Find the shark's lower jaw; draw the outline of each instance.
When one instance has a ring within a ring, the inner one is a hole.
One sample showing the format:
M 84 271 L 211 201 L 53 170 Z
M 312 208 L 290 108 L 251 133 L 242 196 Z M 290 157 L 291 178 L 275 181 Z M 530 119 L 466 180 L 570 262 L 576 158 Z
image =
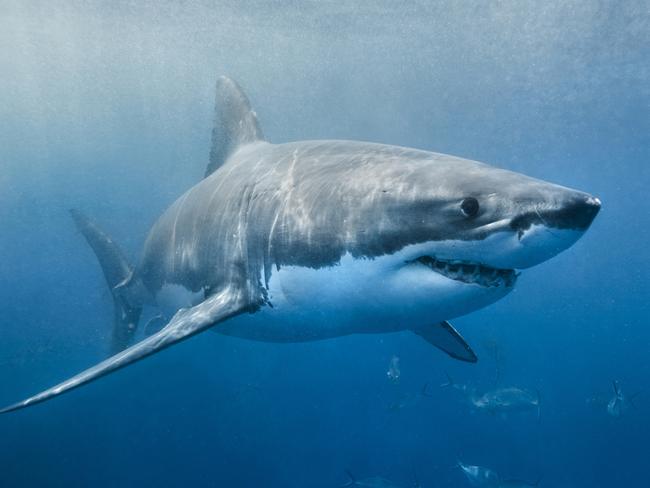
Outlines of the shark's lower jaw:
M 515 284 L 518 274 L 515 270 L 492 268 L 482 264 L 465 261 L 455 260 L 444 260 L 436 258 L 432 256 L 423 256 L 416 258 L 413 262 L 425 266 L 447 278 L 464 283 L 473 284 L 483 287 L 511 287 Z

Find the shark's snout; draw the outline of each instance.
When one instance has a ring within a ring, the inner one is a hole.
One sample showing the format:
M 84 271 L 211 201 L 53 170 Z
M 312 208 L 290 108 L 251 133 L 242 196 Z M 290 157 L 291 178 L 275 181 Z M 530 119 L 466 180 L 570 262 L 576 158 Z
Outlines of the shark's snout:
M 586 194 L 577 192 L 568 196 L 552 206 L 541 205 L 537 205 L 516 217 L 512 219 L 510 225 L 512 229 L 522 233 L 526 231 L 533 225 L 542 225 L 548 228 L 579 231 L 584 232 L 591 224 L 601 208 L 601 203 L 599 199 L 593 196 Z
M 520 269 L 531 267 L 549 259 L 572 245 L 582 236 L 592 223 L 601 208 L 601 203 L 599 199 L 588 194 L 564 188 L 561 194 L 552 199 L 539 202 L 528 207 L 522 213 L 511 220 L 510 226 L 513 231 L 519 244 L 511 249 L 512 253 L 509 259 L 512 267 Z
M 568 229 L 585 230 L 589 227 L 601 208 L 601 203 L 599 199 L 590 195 L 581 194 L 572 198 L 559 209 L 549 214 L 547 222 L 552 226 L 563 229 Z

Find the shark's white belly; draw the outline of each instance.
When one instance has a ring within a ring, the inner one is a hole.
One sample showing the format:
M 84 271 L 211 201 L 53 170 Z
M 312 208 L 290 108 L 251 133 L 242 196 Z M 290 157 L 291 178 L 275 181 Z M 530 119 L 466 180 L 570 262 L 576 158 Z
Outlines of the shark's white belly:
M 356 333 L 392 332 L 408 328 L 400 322 L 392 301 L 386 297 L 370 296 L 361 293 L 361 280 L 377 280 L 376 276 L 370 276 L 366 266 L 359 266 L 355 259 L 345 257 L 340 265 L 318 269 L 299 267 L 284 267 L 273 273 L 269 281 L 268 296 L 270 304 L 251 314 L 243 314 L 217 326 L 215 332 L 249 339 L 270 342 L 299 342 L 319 340 Z M 377 282 L 376 287 L 381 288 L 383 283 Z
M 268 297 L 271 304 L 252 314 L 243 314 L 216 326 L 213 331 L 228 335 L 266 342 L 295 342 L 312 341 L 358 333 L 385 333 L 411 329 L 432 324 L 464 314 L 494 300 L 493 293 L 488 293 L 477 286 L 470 286 L 447 279 L 421 266 L 404 266 L 404 259 L 398 254 L 374 259 L 355 259 L 348 255 L 344 256 L 338 265 L 326 268 L 284 267 L 273 273 L 269 282 Z
M 489 257 L 491 264 L 505 268 L 515 268 L 540 259 L 546 259 L 550 248 L 548 240 L 553 238 L 568 247 L 580 234 L 569 230 L 549 232 L 544 226 L 533 225 L 521 237 L 512 232 L 499 232 L 483 240 L 455 241 L 433 241 L 408 246 L 393 254 L 371 258 L 354 258 L 349 254 L 344 255 L 337 265 L 317 269 L 297 266 L 283 266 L 279 270 L 273 269 L 268 285 L 267 295 L 270 303 L 254 313 L 245 313 L 217 325 L 213 330 L 226 335 L 267 342 L 299 342 L 319 340 L 358 333 L 386 333 L 419 328 L 470 313 L 497 301 L 512 290 L 510 286 L 488 287 L 451 279 L 412 262 L 417 256 L 432 255 L 449 260 L 474 261 L 474 256 Z M 156 298 L 161 309 L 170 318 L 178 308 L 187 308 L 198 304 L 204 298 L 202 293 L 192 293 L 178 285 L 165 285 Z

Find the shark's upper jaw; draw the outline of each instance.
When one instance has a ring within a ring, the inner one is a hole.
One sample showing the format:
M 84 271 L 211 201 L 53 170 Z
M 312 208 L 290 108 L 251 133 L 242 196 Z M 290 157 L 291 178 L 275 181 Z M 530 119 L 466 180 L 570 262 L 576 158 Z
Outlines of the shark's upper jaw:
M 449 279 L 464 283 L 477 285 L 485 288 L 496 287 L 513 287 L 516 281 L 518 274 L 514 269 L 502 269 L 490 267 L 480 263 L 458 260 L 443 260 L 430 255 L 425 255 L 419 257 L 412 261 L 413 264 L 418 265 L 425 266 L 435 272 Z
M 432 228 L 430 240 L 405 247 L 398 264 L 425 268 L 459 285 L 466 284 L 493 290 L 497 289 L 508 290 L 515 286 L 519 270 L 535 266 L 549 259 L 568 248 L 580 238 L 588 228 L 600 209 L 600 200 L 585 193 L 533 180 L 533 184 L 540 188 L 529 191 L 533 195 L 526 200 L 522 197 L 504 198 L 499 207 L 494 193 L 478 200 L 485 203 L 485 214 L 461 220 L 451 212 L 446 220 L 441 218 L 442 225 L 431 225 L 427 212 L 417 213 L 417 208 L 410 211 Z M 445 214 L 445 207 L 431 209 L 431 215 Z M 417 228 L 418 223 L 415 218 L 410 224 Z M 426 233 L 420 228 L 419 235 Z M 521 177 L 527 183 L 527 178 Z

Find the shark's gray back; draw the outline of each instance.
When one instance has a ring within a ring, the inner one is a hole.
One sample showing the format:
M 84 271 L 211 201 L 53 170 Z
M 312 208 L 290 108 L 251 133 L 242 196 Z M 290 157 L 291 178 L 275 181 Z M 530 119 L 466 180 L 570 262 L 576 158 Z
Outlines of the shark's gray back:
M 403 195 L 413 188 L 413 181 L 423 169 L 434 164 L 440 171 L 446 165 L 463 163 L 463 159 L 400 147 L 352 141 L 306 141 L 276 145 L 260 142 L 246 146 L 236 153 L 220 168 L 180 197 L 160 218 L 152 229 L 146 242 L 139 274 L 149 289 L 155 291 L 166 283 L 179 284 L 193 291 L 235 282 L 257 294 L 276 266 L 295 265 L 315 268 L 335 264 L 346 252 L 358 257 L 371 257 L 391 252 L 408 244 L 418 242 L 419 235 L 400 232 L 393 218 L 410 218 L 399 211 L 405 201 L 423 197 Z M 374 214 L 376 199 L 385 199 L 389 210 Z M 394 201 L 394 212 L 390 211 L 390 201 Z M 393 239 L 384 238 L 394 230 Z
M 456 157 L 401 147 L 354 141 L 306 141 L 274 145 L 263 141 L 256 115 L 244 94 L 233 81 L 222 77 L 217 84 L 217 105 L 224 108 L 216 112 L 212 151 L 205 178 L 182 196 L 162 215 L 150 232 L 137 274 L 150 291 L 155 292 L 166 284 L 180 285 L 193 292 L 204 290 L 209 293 L 225 284 L 247 290 L 251 299 L 259 304 L 274 268 L 287 265 L 315 268 L 336 264 L 347 253 L 356 258 L 371 258 L 394 253 L 408 245 L 441 240 L 467 241 L 483 239 L 499 226 L 508 227 L 514 214 L 519 216 L 522 229 L 541 219 L 547 224 L 564 215 L 557 211 L 542 215 L 545 210 L 554 211 L 566 197 L 566 189 L 504 170 Z M 461 202 L 467 197 L 475 202 L 476 210 L 469 218 L 461 212 Z M 508 187 L 507 198 L 496 196 L 503 187 Z

